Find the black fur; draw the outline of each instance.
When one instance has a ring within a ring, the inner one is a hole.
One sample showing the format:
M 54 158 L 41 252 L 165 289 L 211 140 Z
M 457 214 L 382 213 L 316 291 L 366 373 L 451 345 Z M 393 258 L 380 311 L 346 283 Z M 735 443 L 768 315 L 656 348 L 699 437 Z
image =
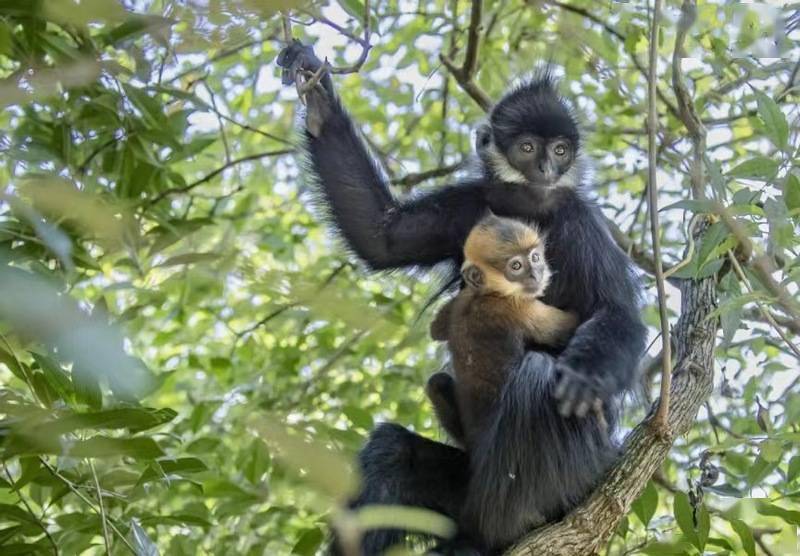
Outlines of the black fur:
M 490 121 L 491 128 L 494 132 L 494 141 L 503 149 L 508 148 L 508 140 L 523 133 L 532 133 L 544 137 L 564 137 L 578 147 L 579 135 L 572 112 L 565 103 L 555 92 L 555 79 L 547 68 L 546 68 L 507 93 L 499 105 L 492 110 Z
M 306 96 L 311 111 L 324 107 L 324 122 L 313 134 L 306 130 L 306 147 L 310 168 L 333 223 L 352 250 L 372 269 L 424 267 L 450 261 L 456 273 L 463 260 L 462 249 L 466 236 L 488 207 L 496 214 L 535 223 L 547 237 L 547 260 L 555 276 L 542 301 L 577 313 L 581 324 L 562 353 L 529 352 L 506 386 L 491 422 L 470 458 L 457 449 L 425 439 L 393 424 L 379 427 L 359 455 L 364 475 L 363 490 L 354 505 L 395 503 L 430 507 L 458 520 L 460 547 L 466 538 L 483 553 L 492 553 L 516 540 L 531 527 L 562 516 L 588 494 L 615 455 L 617 449 L 605 439 L 614 431 L 618 396 L 632 384 L 637 361 L 644 349 L 645 329 L 638 315 L 639 288 L 628 260 L 609 235 L 598 208 L 578 189 L 566 187 L 551 188 L 501 182 L 487 163 L 481 175 L 402 202 L 393 197 L 385 179 L 327 81 Z M 577 146 L 580 137 L 572 113 L 556 93 L 551 76 L 544 74 L 507 94 L 491 113 L 491 140 L 482 144 L 504 146 L 522 126 L 534 126 L 530 133 L 566 137 Z M 283 67 L 316 71 L 320 63 L 309 47 L 294 44 L 283 55 Z M 365 554 L 376 554 L 404 537 L 401 531 L 369 532 L 364 543 Z M 607 432 L 594 416 L 574 418 L 575 408 L 598 397 L 603 401 L 609 428 Z

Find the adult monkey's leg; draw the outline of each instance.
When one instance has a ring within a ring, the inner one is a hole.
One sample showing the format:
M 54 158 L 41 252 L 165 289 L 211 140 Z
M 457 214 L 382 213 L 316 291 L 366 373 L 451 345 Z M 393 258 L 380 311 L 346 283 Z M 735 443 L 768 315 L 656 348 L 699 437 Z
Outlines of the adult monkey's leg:
M 458 515 L 463 504 L 468 479 L 469 467 L 467 455 L 462 450 L 424 438 L 396 424 L 383 423 L 375 429 L 359 455 L 359 461 L 362 478 L 361 494 L 350 504 L 355 509 L 373 504 L 421 507 L 433 510 L 455 519 Z M 363 553 L 368 556 L 382 554 L 389 547 L 403 542 L 407 532 L 397 529 L 377 529 L 366 532 L 362 544 Z M 334 546 L 333 553 L 338 554 L 338 549 Z

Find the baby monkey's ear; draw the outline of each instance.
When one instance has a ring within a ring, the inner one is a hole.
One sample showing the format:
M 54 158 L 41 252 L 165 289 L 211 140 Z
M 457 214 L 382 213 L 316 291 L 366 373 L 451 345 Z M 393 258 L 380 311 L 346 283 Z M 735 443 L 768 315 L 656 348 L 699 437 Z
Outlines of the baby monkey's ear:
M 468 263 L 463 266 L 461 272 L 463 278 L 468 285 L 479 290 L 484 284 L 484 276 L 482 271 L 476 266 L 474 264 Z

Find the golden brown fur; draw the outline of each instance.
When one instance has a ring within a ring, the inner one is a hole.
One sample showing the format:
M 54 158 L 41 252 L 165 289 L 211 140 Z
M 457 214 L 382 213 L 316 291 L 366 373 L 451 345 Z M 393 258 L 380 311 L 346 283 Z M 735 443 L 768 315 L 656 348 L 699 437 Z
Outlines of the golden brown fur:
M 554 347 L 564 346 L 578 323 L 575 315 L 543 303 L 540 299 L 550 281 L 550 272 L 544 259 L 544 240 L 536 229 L 513 220 L 490 215 L 479 222 L 472 230 L 465 244 L 465 262 L 463 268 L 466 287 L 439 311 L 430 327 L 434 340 L 447 341 L 451 353 L 455 379 L 455 400 L 460 420 L 460 428 L 452 414 L 453 408 L 445 407 L 441 392 L 437 392 L 431 382 L 428 391 L 441 422 L 455 438 L 469 446 L 471 438 L 478 432 L 499 396 L 510 369 L 519 364 L 527 345 L 532 343 Z M 510 265 L 514 260 L 523 265 L 518 275 L 513 275 Z

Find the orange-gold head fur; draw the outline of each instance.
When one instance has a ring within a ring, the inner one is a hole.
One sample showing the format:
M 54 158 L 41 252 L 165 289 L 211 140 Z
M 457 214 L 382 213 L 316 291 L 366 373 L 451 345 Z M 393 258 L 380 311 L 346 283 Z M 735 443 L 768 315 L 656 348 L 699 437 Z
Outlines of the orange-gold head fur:
M 548 286 L 551 274 L 545 259 L 545 241 L 537 228 L 509 218 L 499 217 L 491 213 L 476 224 L 467 238 L 464 248 L 465 261 L 462 267 L 462 274 L 468 285 L 483 293 L 493 293 L 504 296 L 531 298 L 540 297 Z

